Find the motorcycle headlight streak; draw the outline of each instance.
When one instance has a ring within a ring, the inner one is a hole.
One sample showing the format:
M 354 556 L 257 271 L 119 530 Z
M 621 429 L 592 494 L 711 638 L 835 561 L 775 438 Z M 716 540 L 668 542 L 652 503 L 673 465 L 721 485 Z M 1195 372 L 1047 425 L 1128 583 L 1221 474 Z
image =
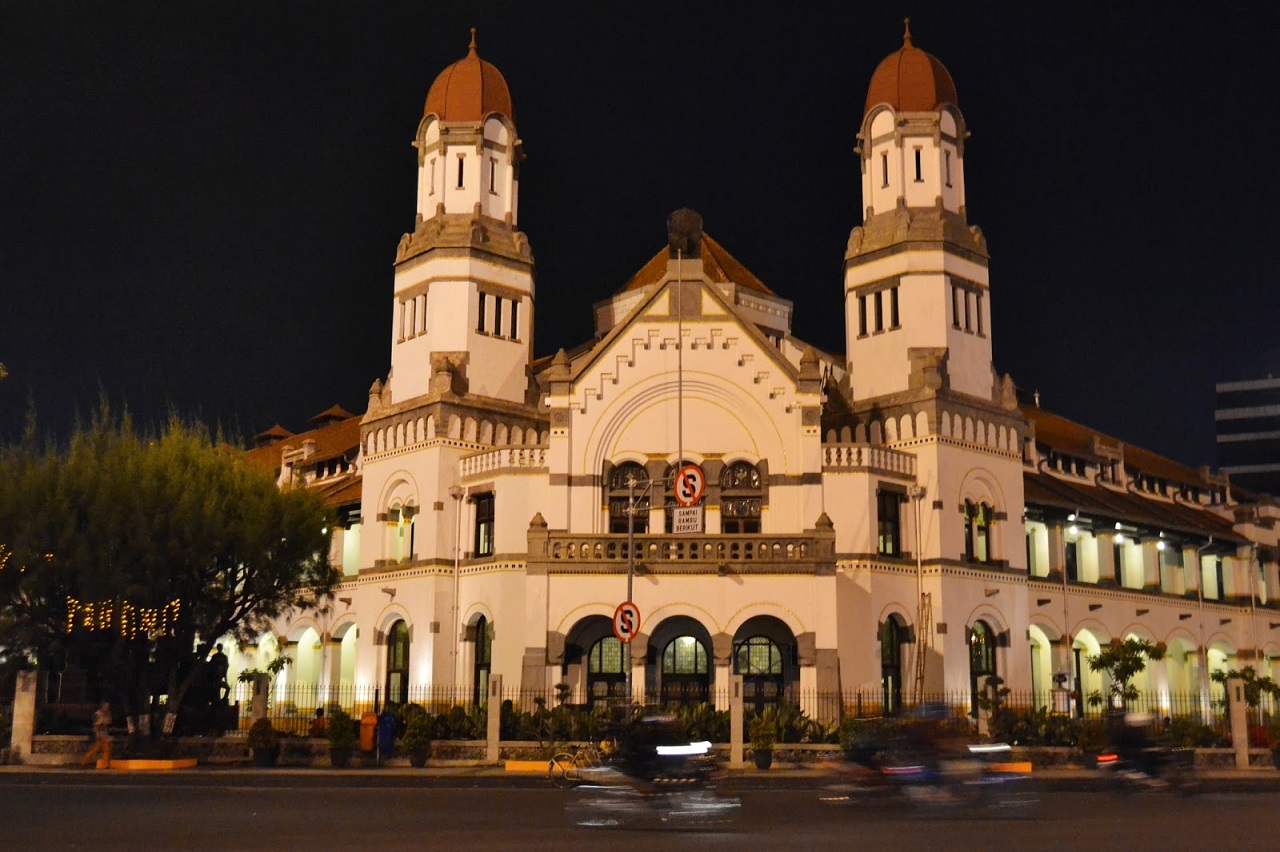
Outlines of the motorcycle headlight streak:
M 694 756 L 707 754 L 711 747 L 710 741 L 699 741 L 687 745 L 671 746 L 657 746 L 656 751 L 659 756 Z

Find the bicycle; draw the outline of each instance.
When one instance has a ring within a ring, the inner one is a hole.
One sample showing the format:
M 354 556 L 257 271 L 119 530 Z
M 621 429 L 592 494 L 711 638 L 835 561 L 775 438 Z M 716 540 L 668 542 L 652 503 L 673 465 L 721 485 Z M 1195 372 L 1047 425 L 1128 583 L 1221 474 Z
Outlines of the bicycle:
M 602 768 L 605 764 L 605 758 L 613 752 L 611 741 L 605 739 L 598 746 L 594 741 L 587 745 L 568 745 L 569 750 L 556 753 L 548 760 L 548 776 L 553 785 L 561 788 L 572 787 L 585 781 L 584 773 L 589 774 L 590 770 Z

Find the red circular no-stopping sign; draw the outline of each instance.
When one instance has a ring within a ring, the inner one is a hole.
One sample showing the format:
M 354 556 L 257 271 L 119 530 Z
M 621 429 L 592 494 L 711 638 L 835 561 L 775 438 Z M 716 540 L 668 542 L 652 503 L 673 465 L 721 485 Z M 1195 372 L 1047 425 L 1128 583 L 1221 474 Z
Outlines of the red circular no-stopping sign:
M 695 464 L 686 464 L 677 471 L 673 484 L 673 495 L 676 501 L 680 506 L 689 507 L 696 505 L 703 495 L 706 487 L 705 475 L 700 467 Z
M 630 643 L 639 632 L 641 621 L 641 615 L 637 606 L 631 601 L 623 601 L 615 610 L 613 621 L 613 629 L 616 637 L 623 643 Z

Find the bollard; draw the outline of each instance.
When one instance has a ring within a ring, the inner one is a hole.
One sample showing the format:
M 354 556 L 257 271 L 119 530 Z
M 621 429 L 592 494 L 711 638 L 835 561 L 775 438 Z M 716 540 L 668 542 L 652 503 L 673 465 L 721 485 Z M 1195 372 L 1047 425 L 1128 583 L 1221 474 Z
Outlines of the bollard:
M 12 712 L 12 722 L 10 746 L 10 762 L 21 763 L 23 758 L 31 753 L 34 732 L 35 710 L 38 676 L 37 671 L 22 671 L 17 673 L 15 694 Z
M 1233 747 L 1235 755 L 1235 764 L 1237 769 L 1245 769 L 1249 767 L 1247 716 L 1247 708 L 1244 696 L 1243 681 L 1238 677 L 1229 677 L 1226 683 L 1226 689 Z
M 735 675 L 730 678 L 730 757 L 729 764 L 730 768 L 741 769 L 744 765 L 743 724 L 744 719 L 743 698 L 743 676 Z
M 498 674 L 491 674 L 488 685 L 487 696 L 487 740 L 486 761 L 491 764 L 498 763 L 500 756 L 500 731 L 502 696 L 502 676 Z

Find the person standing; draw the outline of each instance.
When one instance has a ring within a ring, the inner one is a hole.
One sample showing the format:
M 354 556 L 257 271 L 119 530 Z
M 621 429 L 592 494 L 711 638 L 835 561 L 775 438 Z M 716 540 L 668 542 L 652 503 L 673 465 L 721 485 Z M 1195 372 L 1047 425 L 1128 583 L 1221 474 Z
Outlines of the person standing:
M 228 659 L 222 649 L 222 645 L 218 644 L 214 653 L 209 659 L 210 673 L 209 679 L 212 685 L 210 701 L 225 703 L 229 697 L 230 687 L 227 680 L 228 668 Z
M 112 719 L 111 709 L 109 701 L 103 701 L 94 715 L 93 728 L 95 739 L 94 743 L 81 759 L 80 765 L 84 767 L 96 754 L 97 758 L 96 769 L 106 769 L 110 767 L 111 752 L 110 726 Z

